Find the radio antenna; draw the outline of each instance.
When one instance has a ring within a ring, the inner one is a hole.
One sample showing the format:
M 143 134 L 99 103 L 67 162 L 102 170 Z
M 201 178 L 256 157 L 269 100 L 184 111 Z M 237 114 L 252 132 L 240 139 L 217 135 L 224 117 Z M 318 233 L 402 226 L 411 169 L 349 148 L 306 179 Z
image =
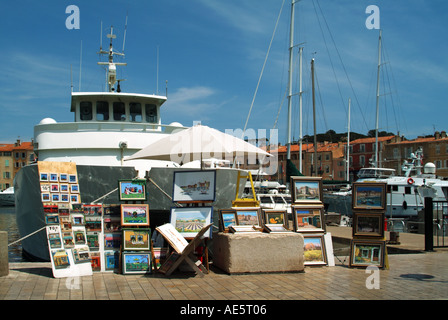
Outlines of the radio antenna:
M 102 30 L 103 32 L 102 28 L 103 30 L 102 25 L 102 20 L 100 23 L 100 51 L 102 51 Z
M 128 17 L 128 13 L 127 12 L 125 23 L 125 27 L 123 40 L 123 44 L 122 53 L 124 53 L 125 45 L 126 34 L 127 28 Z

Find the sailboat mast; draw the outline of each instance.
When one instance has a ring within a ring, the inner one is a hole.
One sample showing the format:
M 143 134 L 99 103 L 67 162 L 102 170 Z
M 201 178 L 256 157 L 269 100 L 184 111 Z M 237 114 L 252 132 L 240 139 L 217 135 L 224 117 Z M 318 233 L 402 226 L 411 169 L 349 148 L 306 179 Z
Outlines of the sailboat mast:
M 314 57 L 311 61 L 311 68 L 312 88 L 312 92 L 313 112 L 313 117 L 314 137 L 314 170 L 313 170 L 316 176 L 318 172 L 317 167 L 317 144 L 316 127 L 316 123 L 315 104 L 315 93 L 314 74 Z
M 299 50 L 299 122 L 300 120 L 299 129 L 299 171 L 302 172 L 302 142 L 303 138 L 302 127 L 302 63 L 303 47 L 300 47 Z
M 288 92 L 288 108 L 287 131 L 287 160 L 291 160 L 291 129 L 292 107 L 292 83 L 293 75 L 292 70 L 293 64 L 294 32 L 294 12 L 295 0 L 291 0 L 291 12 L 290 35 L 289 58 L 289 69 Z
M 380 28 L 379 35 L 378 55 L 377 84 L 376 106 L 376 119 L 375 140 L 375 167 L 379 167 L 379 157 L 378 139 L 379 117 L 379 108 L 380 86 L 380 78 L 381 56 L 381 45 L 382 31 Z
M 346 155 L 347 153 L 346 160 L 346 178 L 348 182 L 350 181 L 349 176 L 349 164 L 350 166 L 349 158 L 350 160 L 349 156 L 350 152 L 349 153 L 350 147 L 350 112 L 351 104 L 351 100 L 349 97 L 348 110 L 348 116 L 347 141 L 347 146 Z

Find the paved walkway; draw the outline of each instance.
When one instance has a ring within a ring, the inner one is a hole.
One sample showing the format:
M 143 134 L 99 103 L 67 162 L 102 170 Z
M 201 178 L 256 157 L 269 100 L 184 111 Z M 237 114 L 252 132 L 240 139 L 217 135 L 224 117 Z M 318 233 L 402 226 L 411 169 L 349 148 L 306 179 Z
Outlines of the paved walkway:
M 348 257 L 337 256 L 335 267 L 306 267 L 304 272 L 296 273 L 283 273 L 228 275 L 212 268 L 210 273 L 202 278 L 191 273 L 175 273 L 169 277 L 159 274 L 145 275 L 124 275 L 112 273 L 95 273 L 91 276 L 71 279 L 53 279 L 50 263 L 10 263 L 9 275 L 0 277 L 0 299 L 9 300 L 138 300 L 154 299 L 159 300 L 300 300 L 306 299 L 323 300 L 343 299 L 365 300 L 416 299 L 421 300 L 448 299 L 448 249 L 437 249 L 433 252 L 389 255 L 389 269 L 370 274 L 363 269 L 348 268 Z M 371 288 L 375 283 L 379 284 L 379 289 Z

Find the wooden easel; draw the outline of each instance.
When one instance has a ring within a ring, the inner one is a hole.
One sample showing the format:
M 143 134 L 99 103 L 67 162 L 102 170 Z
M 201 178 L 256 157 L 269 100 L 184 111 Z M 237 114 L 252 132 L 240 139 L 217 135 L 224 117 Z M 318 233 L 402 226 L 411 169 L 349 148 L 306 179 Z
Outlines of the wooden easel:
M 209 224 L 202 228 L 198 234 L 188 243 L 178 231 L 170 224 L 168 223 L 156 228 L 156 229 L 168 242 L 174 250 L 158 271 L 167 275 L 171 275 L 180 265 L 184 261 L 201 277 L 208 273 L 207 268 L 195 257 L 194 252 L 195 249 L 203 239 L 200 239 L 209 228 L 213 224 Z
M 232 202 L 232 207 L 259 207 L 261 202 L 257 200 L 253 181 L 252 176 L 250 172 L 247 173 L 247 175 L 243 175 L 239 170 L 237 179 L 236 190 L 235 200 L 233 201 Z M 240 180 L 243 179 L 249 179 L 250 183 L 251 183 L 251 187 L 253 198 L 239 198 L 239 192 Z

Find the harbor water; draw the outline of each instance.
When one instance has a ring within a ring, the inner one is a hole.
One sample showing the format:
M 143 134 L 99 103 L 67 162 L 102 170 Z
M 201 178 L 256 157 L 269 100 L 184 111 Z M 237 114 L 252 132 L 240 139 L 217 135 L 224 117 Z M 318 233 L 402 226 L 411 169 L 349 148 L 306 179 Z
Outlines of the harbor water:
M 8 231 L 8 244 L 9 244 L 20 239 L 20 236 L 16 221 L 15 208 L 14 206 L 0 206 L 0 231 Z M 22 248 L 20 242 L 9 246 L 8 251 L 9 262 L 19 262 L 24 261 L 22 257 Z

